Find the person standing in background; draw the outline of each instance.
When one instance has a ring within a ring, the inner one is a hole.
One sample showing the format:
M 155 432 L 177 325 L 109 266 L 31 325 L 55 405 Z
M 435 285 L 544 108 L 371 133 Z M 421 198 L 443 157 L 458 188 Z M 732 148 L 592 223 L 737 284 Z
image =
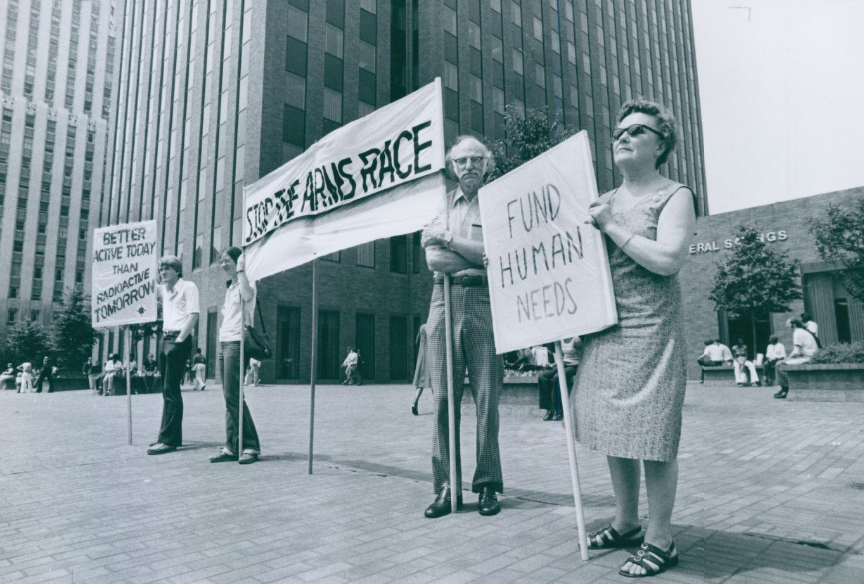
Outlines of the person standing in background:
M 416 393 L 411 410 L 413 415 L 419 415 L 418 408 L 419 400 L 424 388 L 429 387 L 431 392 L 431 381 L 429 377 L 429 372 L 426 361 L 427 345 L 426 324 L 422 324 L 419 328 L 417 337 L 415 342 L 418 348 L 414 379 L 413 384 L 416 389 Z
M 19 388 L 18 393 L 29 393 L 33 391 L 32 380 L 32 364 L 29 362 L 25 362 L 20 365 L 17 368 L 21 373 L 20 387 Z
M 192 359 L 192 367 L 194 378 L 194 390 L 199 390 L 204 391 L 206 388 L 206 359 L 203 355 L 200 347 L 198 347 Z
M 45 356 L 36 381 L 36 393 L 41 393 L 42 391 L 43 382 L 47 380 L 49 384 L 46 393 L 51 393 L 53 390 L 53 365 L 51 362 L 50 357 Z

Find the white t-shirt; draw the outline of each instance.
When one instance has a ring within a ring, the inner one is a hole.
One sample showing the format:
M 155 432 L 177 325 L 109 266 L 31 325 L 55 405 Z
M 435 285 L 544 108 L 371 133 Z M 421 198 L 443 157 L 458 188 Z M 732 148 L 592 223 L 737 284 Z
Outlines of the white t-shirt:
M 541 367 L 545 367 L 549 366 L 548 351 L 545 346 L 536 346 L 531 349 L 533 356 L 534 361 L 536 366 Z
M 818 330 L 819 328 L 817 323 L 811 320 L 805 324 L 806 329 L 810 331 L 814 335 L 818 336 Z
M 728 347 L 722 344 L 714 343 L 705 348 L 703 354 L 707 355 L 713 361 L 720 362 L 732 360 L 731 352 Z
M 197 286 L 193 283 L 180 278 L 175 284 L 173 290 L 169 290 L 166 284 L 159 285 L 158 289 L 162 302 L 163 330 L 167 332 L 178 332 L 182 330 L 193 314 L 200 314 L 199 295 Z
M 818 346 L 812 334 L 800 328 L 795 328 L 793 335 L 793 342 L 795 347 L 799 349 L 798 353 L 806 357 L 812 357 L 818 350 Z
M 240 289 L 239 282 L 232 282 L 231 286 L 227 290 L 221 311 L 222 313 L 222 322 L 219 332 L 219 342 L 235 342 L 242 340 L 243 328 L 240 316 L 241 309 L 240 296 Z M 250 286 L 252 289 L 252 297 L 244 299 L 246 302 L 246 324 L 251 324 L 254 318 L 255 302 L 257 291 L 255 285 L 250 282 Z
M 777 360 L 786 358 L 786 353 L 785 348 L 783 344 L 779 342 L 775 344 L 768 344 L 766 352 L 766 358 L 770 360 Z

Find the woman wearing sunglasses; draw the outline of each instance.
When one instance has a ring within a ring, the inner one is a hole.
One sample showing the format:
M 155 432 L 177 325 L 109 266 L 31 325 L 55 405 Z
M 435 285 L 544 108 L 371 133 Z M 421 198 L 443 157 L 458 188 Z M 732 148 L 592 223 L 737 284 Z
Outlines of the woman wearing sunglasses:
M 605 234 L 620 324 L 585 339 L 583 357 L 575 379 L 571 403 L 577 441 L 606 455 L 617 505 L 613 522 L 588 535 L 590 548 L 639 548 L 620 568 L 621 575 L 636 578 L 657 575 L 678 562 L 678 554 L 672 541 L 671 522 L 678 476 L 677 455 L 686 382 L 680 287 L 677 274 L 688 257 L 688 249 L 695 225 L 694 200 L 692 190 L 661 175 L 659 169 L 672 153 L 677 140 L 672 117 L 658 104 L 642 100 L 625 103 L 612 136 L 613 159 L 623 178 L 621 186 L 601 196 L 589 209 L 592 224 Z M 643 535 L 638 509 L 641 467 L 645 468 L 649 523 Z

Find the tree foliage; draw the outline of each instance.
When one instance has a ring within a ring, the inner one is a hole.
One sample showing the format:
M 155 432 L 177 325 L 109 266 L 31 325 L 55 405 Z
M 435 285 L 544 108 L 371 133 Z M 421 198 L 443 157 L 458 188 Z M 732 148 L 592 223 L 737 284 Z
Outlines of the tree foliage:
M 549 149 L 572 135 L 575 131 L 566 129 L 559 121 L 550 121 L 545 111 L 529 109 L 524 117 L 511 106 L 507 106 L 504 119 L 505 139 L 492 142 L 491 147 L 495 161 L 495 167 L 489 178 L 490 181 L 507 173 Z
M 798 261 L 789 259 L 788 252 L 777 251 L 760 239 L 758 231 L 750 227 L 742 226 L 739 230 L 736 245 L 731 256 L 723 263 L 719 263 L 710 297 L 715 303 L 717 310 L 724 310 L 734 316 L 746 318 L 755 318 L 768 313 L 782 313 L 790 311 L 789 303 L 802 297 L 801 289 L 798 273 Z
M 84 293 L 83 288 L 79 285 L 75 285 L 64 297 L 61 307 L 54 313 L 53 328 L 53 344 L 56 351 L 60 367 L 72 371 L 80 370 L 82 364 L 91 354 L 93 345 L 98 341 L 98 334 L 92 326 L 89 301 L 89 296 Z
M 714 301 L 717 310 L 724 310 L 731 315 L 750 320 L 751 326 L 751 347 L 756 347 L 756 319 L 768 313 L 782 313 L 790 311 L 789 303 L 802 297 L 797 260 L 790 260 L 787 252 L 777 251 L 760 239 L 758 231 L 750 227 L 741 226 L 736 239 L 737 243 L 731 256 L 724 263 L 719 263 L 710 297 Z
M 835 274 L 843 283 L 848 293 L 860 302 L 864 303 L 864 198 L 851 208 L 844 208 L 834 205 L 828 206 L 827 215 L 824 219 L 814 219 L 809 231 L 814 235 L 818 251 L 823 260 L 833 262 L 844 267 Z
M 12 362 L 14 367 L 26 362 L 32 362 L 34 367 L 38 367 L 44 357 L 51 352 L 51 338 L 40 324 L 35 324 L 31 321 L 27 320 L 18 322 L 7 330 L 5 348 L 5 358 Z

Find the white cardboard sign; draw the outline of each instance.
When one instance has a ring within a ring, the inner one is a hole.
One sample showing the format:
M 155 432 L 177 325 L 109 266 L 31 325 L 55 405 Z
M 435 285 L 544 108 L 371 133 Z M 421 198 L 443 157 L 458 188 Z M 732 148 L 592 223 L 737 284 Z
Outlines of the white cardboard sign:
M 157 319 L 157 291 L 158 275 L 157 228 L 154 220 L 116 225 L 95 229 L 92 262 L 92 325 L 98 329 L 122 325 L 152 322 Z
M 590 219 L 587 209 L 598 197 L 587 133 L 579 133 L 481 189 L 478 195 L 482 220 L 496 350 L 499 354 L 526 347 L 599 331 L 618 323 L 605 240 L 599 230 L 585 222 Z

